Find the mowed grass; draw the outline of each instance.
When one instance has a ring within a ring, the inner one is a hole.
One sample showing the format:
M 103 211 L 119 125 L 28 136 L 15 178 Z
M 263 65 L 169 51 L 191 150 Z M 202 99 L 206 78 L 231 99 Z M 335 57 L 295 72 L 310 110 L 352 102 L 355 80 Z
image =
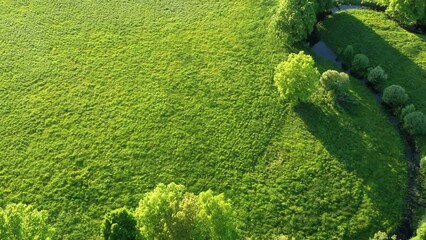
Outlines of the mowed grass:
M 397 23 L 392 20 L 388 19 L 384 13 L 366 10 L 349 10 L 337 14 L 331 18 L 327 19 L 322 27 L 321 34 L 323 38 L 334 50 L 341 49 L 350 44 L 353 45 L 356 52 L 366 54 L 370 59 L 372 66 L 380 65 L 389 75 L 389 78 L 382 88 L 394 84 L 398 84 L 405 88 L 409 96 L 409 102 L 415 104 L 418 109 L 426 113 L 426 36 L 424 35 L 411 33 L 400 27 Z M 426 156 L 426 137 L 419 137 L 418 140 L 423 156 Z
M 241 221 L 243 236 L 269 239 L 272 235 L 285 234 L 303 239 L 364 238 L 379 230 L 393 230 L 400 220 L 406 188 L 406 168 L 401 140 L 365 88 L 354 80 L 350 90 L 361 104 L 345 112 L 338 112 L 320 103 L 305 104 L 291 110 L 281 103 L 273 83 L 274 67 L 286 57 L 286 52 L 267 30 L 276 1 L 211 1 L 189 0 L 182 1 L 150 0 L 140 1 L 62 0 L 53 2 L 39 1 L 0 1 L 0 206 L 15 202 L 23 202 L 51 212 L 51 222 L 57 229 L 56 239 L 94 239 L 98 235 L 101 217 L 111 209 L 124 206 L 135 207 L 142 195 L 160 182 L 185 184 L 192 193 L 209 189 L 226 194 L 232 201 Z M 330 65 L 318 58 L 318 66 L 323 71 Z

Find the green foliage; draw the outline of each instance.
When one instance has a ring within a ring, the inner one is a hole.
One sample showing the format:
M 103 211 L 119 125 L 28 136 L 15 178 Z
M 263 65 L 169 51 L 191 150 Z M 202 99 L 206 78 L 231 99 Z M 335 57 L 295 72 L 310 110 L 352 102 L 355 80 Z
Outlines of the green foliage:
M 401 109 L 401 113 L 400 115 L 401 119 L 405 119 L 403 118 L 410 113 L 414 112 L 415 110 L 416 112 L 416 109 L 414 105 L 412 104 L 410 104 Z
M 310 0 L 315 4 L 316 14 L 328 11 L 334 6 L 334 0 L 313 0 L 315 1 Z
M 8 204 L 4 209 L 0 208 L 0 239 L 17 240 L 33 240 L 37 239 L 42 240 L 46 240 L 51 239 L 54 230 L 47 224 L 48 215 L 47 211 L 37 211 L 31 206 L 23 204 Z
M 395 108 L 401 107 L 406 103 L 408 99 L 408 95 L 406 94 L 405 89 L 398 85 L 392 85 L 384 89 L 383 96 L 383 102 Z
M 382 84 L 388 79 L 388 75 L 385 72 L 380 66 L 377 66 L 369 71 L 367 78 L 368 81 L 372 84 L 378 86 L 376 85 Z
M 403 126 L 410 134 L 415 135 L 426 135 L 426 117 L 423 113 L 419 111 L 415 111 L 408 114 L 404 117 L 404 122 Z
M 349 75 L 343 72 L 339 72 L 334 70 L 328 70 L 322 74 L 320 79 L 320 83 L 324 91 L 325 96 L 327 102 L 335 103 L 339 104 L 339 102 L 352 102 L 355 100 L 348 95 Z
M 309 35 L 313 30 L 314 24 L 316 23 L 315 4 L 309 0 L 279 0 L 279 4 L 276 13 L 273 17 L 272 22 L 272 28 L 275 34 L 279 39 L 283 40 L 285 44 L 291 45 L 302 40 L 306 40 Z
M 101 232 L 102 238 L 106 240 L 133 240 L 137 239 L 138 235 L 138 231 L 136 227 L 136 221 L 132 213 L 130 213 L 126 208 L 120 208 L 122 209 L 117 209 L 110 212 L 105 216 L 102 223 Z
M 320 76 L 318 70 L 314 66 L 314 61 L 311 56 L 307 55 L 302 51 L 297 54 L 293 53 L 289 55 L 286 61 L 280 63 L 276 68 L 274 77 L 275 85 L 278 89 L 280 97 L 288 101 L 292 104 L 296 104 L 300 102 L 307 102 L 311 96 L 317 89 L 318 84 L 318 80 Z
M 353 60 L 355 53 L 354 54 L 354 49 L 352 45 L 347 45 L 342 54 L 343 56 L 343 61 L 349 64 L 351 64 Z
M 369 60 L 369 59 L 366 55 L 362 54 L 356 54 L 353 59 L 351 66 L 351 72 L 357 75 L 358 76 L 364 77 L 365 76 L 370 65 Z
M 422 240 L 426 239 L 426 220 L 424 220 L 419 226 L 416 231 L 416 236 L 410 239 L 411 240 Z
M 393 240 L 397 240 L 397 236 L 395 235 L 393 235 L 393 236 L 389 238 L 388 234 L 386 232 L 378 231 L 378 232 L 374 234 L 372 238 L 369 239 L 372 240 L 389 240 L 389 239 Z
M 391 0 L 387 9 L 386 13 L 393 17 L 397 20 L 405 24 L 411 25 L 416 23 L 422 20 L 426 17 L 426 0 Z
M 212 191 L 201 192 L 198 196 L 191 193 L 187 193 L 184 186 L 172 183 L 168 185 L 159 184 L 155 189 L 144 196 L 135 212 L 138 222 L 138 227 L 142 235 L 148 239 L 239 239 L 235 214 L 232 209 L 230 202 L 224 199 L 224 194 L 214 195 Z

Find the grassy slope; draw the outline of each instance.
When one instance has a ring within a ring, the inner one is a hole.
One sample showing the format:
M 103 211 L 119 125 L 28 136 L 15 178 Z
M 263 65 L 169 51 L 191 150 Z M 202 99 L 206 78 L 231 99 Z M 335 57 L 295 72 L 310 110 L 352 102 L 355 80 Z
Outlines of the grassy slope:
M 348 11 L 340 13 L 325 21 L 321 34 L 324 39 L 330 46 L 336 50 L 344 47 L 350 44 L 354 46 L 356 52 L 364 53 L 369 57 L 373 66 L 378 65 L 382 66 L 389 74 L 389 78 L 383 87 L 393 84 L 403 85 L 410 97 L 410 102 L 415 104 L 418 109 L 426 113 L 426 36 L 408 32 L 400 27 L 394 21 L 387 19 L 386 14 L 365 10 L 361 11 Z M 426 156 L 426 137 L 422 137 L 418 139 L 420 144 L 422 155 Z
M 355 81 L 351 89 L 363 104 L 349 113 L 338 113 L 320 105 L 305 105 L 293 111 L 285 109 L 277 100 L 277 94 L 272 82 L 274 66 L 286 56 L 266 30 L 272 10 L 267 1 L 201 1 L 197 0 L 175 1 L 79 1 L 63 0 L 59 2 L 2 0 L 0 8 L 0 206 L 13 202 L 29 203 L 50 211 L 60 239 L 92 239 L 98 232 L 100 218 L 110 209 L 126 205 L 134 208 L 142 194 L 161 182 L 167 183 L 173 181 L 187 185 L 194 192 L 209 189 L 224 192 L 232 199 L 245 225 L 243 229 L 247 235 L 288 234 L 302 238 L 316 237 L 331 238 L 335 236 L 357 239 L 378 230 L 393 228 L 399 219 L 405 185 L 405 165 L 399 138 L 366 91 Z

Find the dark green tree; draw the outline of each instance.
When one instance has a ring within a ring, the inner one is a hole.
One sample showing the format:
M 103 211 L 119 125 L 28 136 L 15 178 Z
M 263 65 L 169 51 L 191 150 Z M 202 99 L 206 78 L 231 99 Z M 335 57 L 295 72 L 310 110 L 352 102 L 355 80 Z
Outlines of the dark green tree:
M 137 223 L 134 217 L 128 210 L 124 208 L 120 208 L 112 211 L 106 214 L 102 223 L 101 232 L 103 239 L 108 240 L 133 240 L 138 239 L 138 231 L 136 227 Z
M 395 108 L 397 108 L 401 107 L 405 104 L 408 99 L 408 95 L 406 94 L 405 89 L 398 85 L 392 85 L 384 89 L 383 96 L 383 101 L 387 104 Z
M 283 40 L 285 44 L 291 45 L 302 40 L 306 40 L 309 35 L 313 30 L 314 25 L 316 22 L 315 4 L 308 0 L 280 0 L 276 13 L 273 17 L 272 24 L 272 28 L 274 32 L 279 39 Z

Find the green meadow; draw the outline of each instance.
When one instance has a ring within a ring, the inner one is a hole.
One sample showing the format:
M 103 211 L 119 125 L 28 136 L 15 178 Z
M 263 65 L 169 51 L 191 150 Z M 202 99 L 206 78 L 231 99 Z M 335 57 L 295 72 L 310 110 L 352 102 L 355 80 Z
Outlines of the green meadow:
M 21 202 L 49 211 L 49 221 L 57 230 L 55 239 L 98 239 L 101 219 L 110 210 L 124 206 L 135 208 L 143 194 L 151 190 L 159 183 L 173 182 L 187 186 L 188 190 L 196 193 L 210 189 L 229 198 L 237 212 L 243 236 L 255 239 L 270 239 L 275 236 L 286 235 L 300 239 L 367 239 L 378 231 L 395 231 L 401 221 L 407 187 L 407 165 L 401 139 L 367 88 L 354 78 L 350 81 L 350 93 L 359 103 L 340 111 L 317 100 L 291 108 L 281 102 L 273 82 L 274 69 L 289 53 L 302 50 L 313 55 L 320 72 L 333 68 L 332 64 L 305 49 L 286 49 L 268 30 L 276 5 L 275 0 L 225 0 L 219 1 L 183 0 L 146 0 L 112 1 L 92 0 L 28 1 L 0 0 L 0 206 Z M 419 109 L 425 110 L 425 52 L 424 36 L 406 34 L 378 13 L 347 11 L 325 21 L 321 35 L 335 49 L 352 43 L 356 50 L 368 54 L 373 62 L 382 65 L 391 77 L 389 81 L 403 85 Z M 347 33 L 353 28 L 365 30 L 367 34 L 357 35 Z M 380 41 L 390 53 L 381 52 L 374 41 Z M 398 68 L 405 69 L 406 73 L 398 75 Z M 386 22 L 386 27 L 380 27 L 378 20 Z M 396 52 L 400 58 L 391 59 Z

